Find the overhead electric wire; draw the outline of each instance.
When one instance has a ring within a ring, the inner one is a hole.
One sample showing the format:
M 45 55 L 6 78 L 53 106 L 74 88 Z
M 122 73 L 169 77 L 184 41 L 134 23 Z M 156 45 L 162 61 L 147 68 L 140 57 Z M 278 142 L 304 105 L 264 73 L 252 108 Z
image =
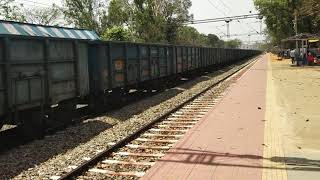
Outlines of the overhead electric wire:
M 265 34 L 255 33 L 244 33 L 242 34 L 232 34 L 229 36 L 261 36 Z
M 15 4 L 18 4 L 22 6 L 20 7 L 26 7 L 24 6 L 30 7 L 34 7 L 45 8 L 49 8 L 49 6 L 38 4 L 30 2 L 24 1 L 20 1 L 22 2 L 15 2 Z
M 37 2 L 36 1 L 28 0 L 20 0 L 17 2 L 16 3 L 20 2 L 21 4 L 25 4 L 31 6 L 36 6 L 41 7 L 39 6 L 44 7 L 48 7 L 52 8 L 53 5 L 58 8 L 60 9 L 64 9 L 65 8 L 61 7 L 54 3 L 50 4 Z
M 261 15 L 259 14 L 248 14 L 246 15 L 230 16 L 226 17 L 214 18 L 208 19 L 192 20 L 185 23 L 186 24 L 197 24 L 206 23 L 219 22 L 227 20 L 237 20 L 244 19 L 257 18 Z
M 221 30 L 220 28 L 216 27 L 215 27 L 219 32 L 219 33 L 224 35 L 227 36 L 227 34 L 222 31 Z M 221 35 L 220 37 L 222 37 Z
M 53 6 L 52 5 L 38 2 L 29 0 L 21 0 L 19 1 L 29 2 L 35 4 L 41 5 L 49 7 Z
M 211 0 L 207 0 L 210 4 L 211 5 L 217 10 L 226 16 L 228 15 L 223 11 L 218 8 L 215 4 L 213 4 Z M 226 8 L 224 9 L 227 9 L 231 14 L 231 8 L 221 0 L 218 1 Z M 240 21 L 239 19 L 236 19 L 238 23 L 239 23 L 242 30 L 245 31 L 246 31 L 243 26 L 243 25 Z M 232 20 L 234 19 L 228 19 L 227 17 L 223 20 L 220 21 L 226 21 L 228 23 Z M 205 22 L 195 22 L 195 21 L 191 24 L 200 24 Z M 248 25 L 248 28 L 256 31 L 257 32 L 252 26 Z
M 229 8 L 229 6 L 225 4 L 222 0 L 219 0 L 220 3 L 227 9 L 230 14 L 232 13 L 231 8 Z M 237 21 L 240 25 L 241 29 L 244 31 L 246 31 L 242 24 L 238 19 Z
M 230 7 L 221 0 L 217 0 L 220 2 L 222 2 L 220 3 L 230 11 L 228 12 L 231 12 L 231 8 L 228 8 Z M 259 33 L 259 32 L 247 23 L 246 23 L 250 29 L 254 30 L 255 32 Z M 242 30 L 243 29 L 243 25 L 242 22 L 240 22 L 239 18 L 237 21 L 241 26 Z
M 229 6 L 225 4 L 222 0 L 219 0 L 220 3 L 227 9 L 228 9 L 229 13 L 231 13 L 231 8 L 229 8 Z
M 210 1 L 212 0 L 207 0 L 212 6 L 223 14 L 223 15 L 227 16 L 227 14 L 223 11 L 222 11 L 215 5 Z

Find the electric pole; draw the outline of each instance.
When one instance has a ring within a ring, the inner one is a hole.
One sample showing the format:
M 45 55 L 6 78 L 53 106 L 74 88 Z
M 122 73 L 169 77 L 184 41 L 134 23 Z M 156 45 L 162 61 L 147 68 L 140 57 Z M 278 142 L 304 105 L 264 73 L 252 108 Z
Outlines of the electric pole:
M 230 20 L 225 20 L 225 21 L 227 24 L 227 37 L 230 38 L 230 26 L 229 25 L 231 24 L 228 24 L 232 21 Z
M 298 0 L 290 0 L 290 1 L 292 4 L 294 11 L 294 28 L 296 39 L 296 49 L 300 48 L 299 47 L 298 40 L 297 41 L 298 29 Z
M 298 11 L 299 10 L 295 9 L 294 16 L 294 25 L 295 35 L 297 39 L 298 31 Z M 298 49 L 299 48 L 298 41 L 296 38 L 296 49 Z

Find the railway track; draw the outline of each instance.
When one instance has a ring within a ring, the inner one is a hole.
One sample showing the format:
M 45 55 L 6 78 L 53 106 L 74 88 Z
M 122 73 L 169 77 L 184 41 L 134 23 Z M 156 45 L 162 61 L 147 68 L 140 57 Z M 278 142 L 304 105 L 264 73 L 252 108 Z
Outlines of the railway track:
M 127 178 L 134 179 L 142 177 L 150 167 L 154 165 L 157 160 L 164 156 L 167 151 L 181 138 L 187 133 L 189 129 L 193 128 L 197 122 L 209 112 L 221 98 L 223 94 L 216 96 L 211 90 L 224 82 L 228 81 L 228 82 L 238 78 L 245 72 L 245 70 L 252 66 L 255 61 L 243 65 L 243 67 L 195 95 L 179 105 L 172 110 L 142 127 L 138 131 L 116 143 L 110 143 L 106 145 L 110 147 L 106 150 L 97 150 L 97 155 L 93 157 L 83 157 L 84 163 L 68 167 L 68 172 L 65 174 L 53 176 L 49 179 L 57 180 L 74 179 L 91 179 L 120 178 L 120 179 Z

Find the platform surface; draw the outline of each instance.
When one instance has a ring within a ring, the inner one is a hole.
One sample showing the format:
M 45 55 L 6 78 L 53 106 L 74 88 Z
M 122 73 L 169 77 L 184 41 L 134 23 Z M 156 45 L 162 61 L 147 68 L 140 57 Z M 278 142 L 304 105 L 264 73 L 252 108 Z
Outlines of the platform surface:
M 226 180 L 257 180 L 262 179 L 263 168 L 264 137 L 267 81 L 267 55 L 260 58 L 236 83 L 231 86 L 217 105 L 169 151 L 165 156 L 152 167 L 142 179 L 175 179 L 203 179 Z
M 299 67 L 291 65 L 291 60 L 277 61 L 274 55 L 265 54 L 234 84 L 227 90 L 219 103 L 202 119 L 159 161 L 152 167 L 142 179 L 163 179 L 167 180 L 186 179 L 241 180 L 320 180 L 320 174 L 320 94 L 320 66 L 309 66 Z

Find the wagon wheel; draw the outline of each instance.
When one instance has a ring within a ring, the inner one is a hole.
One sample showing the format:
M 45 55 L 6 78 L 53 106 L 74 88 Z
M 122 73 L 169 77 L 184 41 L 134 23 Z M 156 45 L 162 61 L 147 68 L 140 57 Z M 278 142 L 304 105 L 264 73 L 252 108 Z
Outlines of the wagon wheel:
M 74 117 L 76 110 L 76 103 L 73 101 L 67 101 L 63 102 L 59 103 L 59 105 L 56 114 L 55 112 L 55 117 L 57 121 L 62 123 L 65 124 L 70 123 Z
M 28 110 L 30 111 L 23 112 L 21 117 L 23 117 L 22 132 L 23 133 L 25 137 L 31 137 L 42 138 L 44 131 L 45 126 L 44 125 L 44 117 L 42 112 L 40 111 L 42 110 L 33 109 L 35 110 Z
M 2 120 L 0 120 L 0 130 L 1 130 L 4 124 L 4 121 Z
M 5 114 L 4 116 L 0 116 L 0 131 L 5 123 L 6 117 L 6 116 Z

